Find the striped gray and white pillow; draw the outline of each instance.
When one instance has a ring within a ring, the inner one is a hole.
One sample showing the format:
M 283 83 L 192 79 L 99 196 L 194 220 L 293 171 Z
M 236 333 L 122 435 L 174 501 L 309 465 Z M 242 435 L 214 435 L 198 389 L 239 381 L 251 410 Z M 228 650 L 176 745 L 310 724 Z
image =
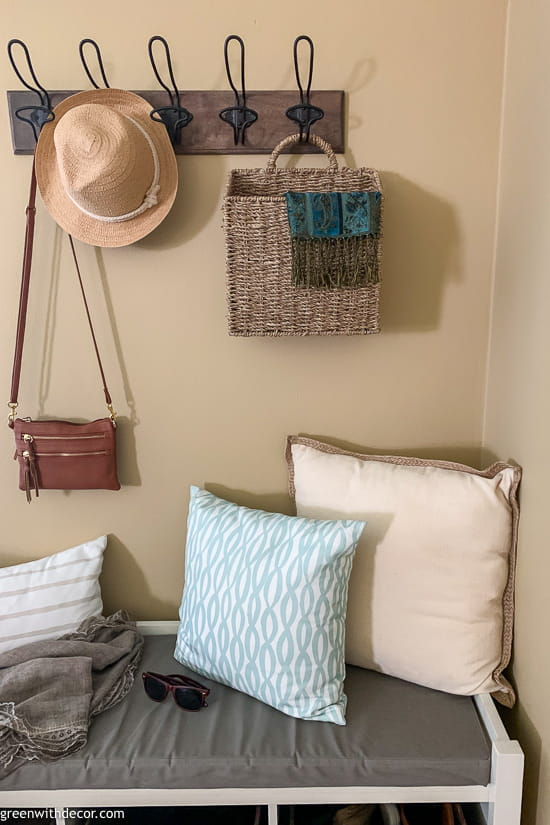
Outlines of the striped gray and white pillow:
M 40 639 L 57 638 L 75 629 L 85 619 L 102 613 L 103 607 L 100 588 L 98 579 L 101 571 L 104 551 L 107 543 L 107 537 L 103 536 L 96 539 L 38 560 L 8 567 L 0 568 L 0 653 Z

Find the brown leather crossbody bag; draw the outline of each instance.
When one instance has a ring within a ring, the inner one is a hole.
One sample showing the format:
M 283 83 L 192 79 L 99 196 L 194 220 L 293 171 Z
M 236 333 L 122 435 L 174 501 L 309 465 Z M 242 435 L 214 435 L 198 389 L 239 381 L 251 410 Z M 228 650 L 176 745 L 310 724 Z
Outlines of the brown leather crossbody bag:
M 14 458 L 19 461 L 19 489 L 26 491 L 27 501 L 31 501 L 32 489 L 38 497 L 40 489 L 80 490 L 89 489 L 120 490 L 116 464 L 116 417 L 107 385 L 88 306 L 72 237 L 68 235 L 101 376 L 106 403 L 110 414 L 108 417 L 85 423 L 57 420 L 36 420 L 16 417 L 27 310 L 34 233 L 36 190 L 35 168 L 33 162 L 27 217 L 20 298 L 10 398 L 8 424 L 14 430 L 16 449 Z

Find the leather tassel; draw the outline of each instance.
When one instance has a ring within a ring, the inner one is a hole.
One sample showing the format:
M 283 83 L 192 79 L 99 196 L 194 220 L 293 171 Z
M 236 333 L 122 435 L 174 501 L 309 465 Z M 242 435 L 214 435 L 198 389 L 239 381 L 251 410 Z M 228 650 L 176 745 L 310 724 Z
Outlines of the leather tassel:
M 39 491 L 38 476 L 35 458 L 31 445 L 29 444 L 29 449 L 25 450 L 23 453 L 25 464 L 25 471 L 24 475 L 25 481 L 25 488 L 27 500 L 30 504 L 32 498 L 31 493 L 31 485 L 34 489 L 37 498 L 39 495 Z
M 30 478 L 30 463 L 28 451 L 23 452 L 24 463 L 25 461 L 24 477 L 25 487 L 27 502 L 31 503 Z
M 30 461 L 31 480 L 33 483 L 36 497 L 39 498 L 39 490 L 38 475 L 35 458 L 31 452 Z

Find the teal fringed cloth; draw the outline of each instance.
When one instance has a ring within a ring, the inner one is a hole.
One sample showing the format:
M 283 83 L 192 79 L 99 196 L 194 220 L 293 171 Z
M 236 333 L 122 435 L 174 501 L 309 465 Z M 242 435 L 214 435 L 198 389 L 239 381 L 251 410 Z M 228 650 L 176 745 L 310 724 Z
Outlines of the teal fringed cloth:
M 315 287 L 358 287 L 379 282 L 379 257 L 378 253 L 380 229 L 381 193 L 375 191 L 342 193 L 338 192 L 289 192 L 285 194 L 292 246 L 293 280 L 296 286 Z
M 381 193 L 377 192 L 353 192 L 347 193 L 331 192 L 327 193 L 307 192 L 289 192 L 285 194 L 290 227 L 292 237 L 305 238 L 321 238 L 358 236 L 367 234 L 379 235 Z

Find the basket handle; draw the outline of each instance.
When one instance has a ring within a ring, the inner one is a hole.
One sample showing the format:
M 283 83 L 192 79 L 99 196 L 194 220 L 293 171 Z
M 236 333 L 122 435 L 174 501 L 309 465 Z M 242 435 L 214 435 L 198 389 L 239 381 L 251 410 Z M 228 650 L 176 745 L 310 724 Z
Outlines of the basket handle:
M 275 171 L 276 167 L 276 162 L 282 150 L 291 145 L 301 141 L 301 136 L 298 134 L 293 134 L 280 141 L 273 150 L 266 166 L 266 171 L 271 172 Z M 338 163 L 334 151 L 329 143 L 317 135 L 311 134 L 310 141 L 317 145 L 328 157 L 330 171 L 335 172 L 338 170 Z

